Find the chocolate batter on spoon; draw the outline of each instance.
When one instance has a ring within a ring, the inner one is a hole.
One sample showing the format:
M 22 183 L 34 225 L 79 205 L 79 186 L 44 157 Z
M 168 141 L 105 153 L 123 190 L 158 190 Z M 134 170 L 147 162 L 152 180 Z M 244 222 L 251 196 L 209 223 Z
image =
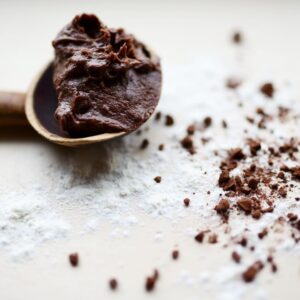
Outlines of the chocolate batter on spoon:
M 53 79 L 58 98 L 58 105 L 55 114 L 61 128 L 66 131 L 72 136 L 86 136 L 104 133 L 123 132 L 130 132 L 135 130 L 150 117 L 159 101 L 162 77 L 159 59 L 148 50 L 145 45 L 138 41 L 131 35 L 125 33 L 123 29 L 111 29 L 102 24 L 96 16 L 84 14 L 74 18 L 58 35 L 53 44 L 55 51 L 54 74 Z

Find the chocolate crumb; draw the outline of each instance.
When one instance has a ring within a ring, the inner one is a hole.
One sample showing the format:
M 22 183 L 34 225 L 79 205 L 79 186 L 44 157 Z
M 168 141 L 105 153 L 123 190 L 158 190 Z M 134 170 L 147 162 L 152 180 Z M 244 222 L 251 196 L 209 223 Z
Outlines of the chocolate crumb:
M 185 206 L 188 207 L 190 204 L 190 199 L 189 198 L 185 198 L 183 201 Z
M 252 199 L 244 197 L 244 198 L 239 199 L 237 202 L 237 203 L 240 209 L 241 208 L 245 213 L 249 214 L 250 213 L 252 209 L 253 203 Z
M 160 144 L 158 148 L 160 150 L 158 151 L 163 151 L 164 149 L 164 144 Z
M 268 82 L 264 84 L 260 87 L 260 91 L 266 96 L 270 98 L 272 98 L 274 93 L 274 88 L 272 83 Z
M 245 156 L 241 148 L 233 148 L 235 149 L 231 149 L 229 153 L 230 155 L 230 159 L 233 160 L 241 160 L 245 158 Z
M 276 264 L 274 263 L 271 264 L 271 269 L 273 273 L 276 273 L 278 269 Z
M 147 276 L 146 281 L 145 287 L 148 292 L 152 291 L 154 289 L 156 281 L 153 277 L 148 277 Z
M 210 244 L 216 244 L 218 241 L 218 235 L 214 233 L 210 235 L 209 234 L 208 241 Z
M 195 240 L 200 243 L 202 243 L 205 235 L 205 233 L 206 232 L 202 231 L 200 232 L 195 236 Z
M 253 191 L 254 190 L 257 188 L 259 181 L 255 178 L 250 178 L 248 182 L 249 189 L 250 187 Z
M 219 214 L 223 214 L 227 212 L 230 207 L 229 201 L 226 199 L 224 198 L 223 197 L 215 207 L 216 212 Z
M 187 136 L 183 139 L 182 139 L 181 143 L 184 148 L 189 149 L 193 147 L 193 141 L 191 137 L 189 136 Z
M 236 78 L 230 77 L 232 78 L 228 78 L 226 82 L 226 87 L 230 89 L 234 89 L 238 88 L 241 84 L 241 80 L 240 80 Z
M 224 129 L 228 128 L 228 124 L 227 124 L 226 120 L 222 120 L 222 126 Z
M 295 167 L 289 170 L 292 174 L 293 178 L 293 179 L 298 180 L 300 179 L 300 167 Z
M 188 135 L 193 135 L 195 132 L 196 128 L 194 124 L 190 125 L 186 128 L 188 129 L 186 130 Z
M 109 280 L 109 285 L 111 290 L 116 290 L 118 286 L 118 281 L 114 278 L 113 278 Z
M 246 238 L 244 237 L 237 243 L 239 244 L 243 247 L 246 247 L 248 242 Z
M 194 154 L 195 152 L 193 141 L 191 137 L 189 136 L 187 136 L 181 140 L 181 144 L 183 148 L 187 149 L 190 153 L 190 154 Z
M 250 149 L 251 154 L 252 154 L 254 157 L 261 148 L 261 146 L 260 142 L 250 139 L 248 141 L 248 145 Z
M 174 250 L 172 253 L 172 258 L 175 260 L 177 260 L 179 256 L 179 251 L 178 250 Z
M 149 144 L 149 140 L 148 139 L 144 139 L 141 144 L 140 149 L 142 149 L 142 150 L 147 148 Z
M 236 263 L 240 263 L 241 259 L 241 256 L 235 251 L 233 252 L 232 253 L 232 258 Z
M 241 44 L 243 39 L 242 36 L 241 32 L 236 31 L 236 32 L 233 33 L 232 38 L 233 43 L 237 44 Z
M 223 169 L 221 173 L 218 180 L 219 186 L 223 187 L 225 183 L 227 183 L 230 179 L 229 171 L 227 169 Z
M 172 116 L 168 115 L 166 115 L 165 120 L 165 125 L 168 126 L 172 126 L 174 124 L 174 120 Z
M 162 177 L 160 176 L 156 176 L 154 179 L 154 180 L 156 183 L 160 183 L 162 179 Z
M 155 116 L 155 120 L 157 120 L 157 121 L 161 119 L 161 112 L 157 112 Z
M 205 145 L 211 140 L 210 138 L 206 138 L 202 137 L 201 140 L 202 144 Z
M 151 292 L 155 287 L 155 285 L 159 277 L 159 274 L 157 270 L 155 268 L 153 275 L 146 278 L 146 280 L 145 287 L 146 291 Z
M 252 217 L 255 219 L 260 219 L 260 218 L 262 214 L 260 210 L 258 209 L 254 210 L 251 212 Z
M 250 168 L 248 169 L 252 172 L 255 172 L 256 170 L 256 165 L 255 164 L 251 164 Z
M 279 195 L 284 198 L 287 196 L 287 191 L 285 187 L 280 187 L 278 191 Z
M 204 127 L 207 128 L 211 126 L 212 124 L 212 118 L 210 117 L 205 117 L 203 121 Z
M 74 267 L 78 266 L 79 261 L 79 257 L 78 253 L 73 253 L 69 255 L 69 260 L 70 264 Z
M 266 117 L 268 116 L 263 109 L 264 108 L 258 107 L 257 106 L 256 113 L 261 116 Z
M 258 234 L 259 239 L 263 239 L 268 233 L 268 231 L 266 227 L 265 229 L 264 229 L 259 233 Z
M 246 119 L 250 124 L 254 124 L 255 121 L 254 118 L 248 116 L 247 118 L 246 116 Z
M 297 220 L 298 218 L 298 216 L 296 214 L 292 213 L 288 213 L 287 216 L 289 220 L 289 221 L 293 222 Z
M 256 277 L 258 273 L 262 270 L 264 266 L 262 262 L 261 261 L 257 261 L 249 267 L 248 268 L 242 275 L 244 281 L 248 283 L 253 281 Z

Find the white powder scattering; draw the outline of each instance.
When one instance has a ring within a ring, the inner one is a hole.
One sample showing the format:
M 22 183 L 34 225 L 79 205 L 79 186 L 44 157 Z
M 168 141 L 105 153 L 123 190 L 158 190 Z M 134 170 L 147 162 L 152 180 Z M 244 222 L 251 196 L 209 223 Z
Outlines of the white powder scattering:
M 50 240 L 65 237 L 69 230 L 69 225 L 62 217 L 57 215 L 51 208 L 49 204 L 38 189 L 31 188 L 33 190 L 22 193 L 11 192 L 1 193 L 0 227 L 1 232 L 0 239 L 0 246 L 6 249 L 15 260 L 18 260 L 31 255 L 38 245 Z
M 143 215 L 152 218 L 163 218 L 169 220 L 172 224 L 191 216 L 197 216 L 200 227 L 208 227 L 217 231 L 220 226 L 220 218 L 213 209 L 219 199 L 219 194 L 223 192 L 217 185 L 219 175 L 220 155 L 225 155 L 230 148 L 237 147 L 245 148 L 245 140 L 250 137 L 263 140 L 262 147 L 297 136 L 299 129 L 300 106 L 296 104 L 291 86 L 281 82 L 275 81 L 276 93 L 272 100 L 268 99 L 258 91 L 261 83 L 271 78 L 255 78 L 244 80 L 240 88 L 236 90 L 230 90 L 224 85 L 230 73 L 243 78 L 243 72 L 236 67 L 229 67 L 214 60 L 205 59 L 181 66 L 164 67 L 164 90 L 158 110 L 162 112 L 161 120 L 157 121 L 154 117 L 143 126 L 141 135 L 135 133 L 114 141 L 83 148 L 57 150 L 55 159 L 50 156 L 47 171 L 47 183 L 42 179 L 38 183 L 41 188 L 24 187 L 19 191 L 12 193 L 2 187 L 1 192 L 0 229 L 1 227 L 0 246 L 15 258 L 20 258 L 33 253 L 37 246 L 46 241 L 67 237 L 72 231 L 72 222 L 64 213 L 69 210 L 77 210 L 83 221 L 81 232 L 89 232 L 101 227 L 102 222 L 114 223 L 115 228 L 110 234 L 115 238 L 128 238 L 131 226 L 143 226 Z M 219 237 L 224 244 L 230 244 L 234 237 L 239 237 L 247 230 L 249 241 L 254 243 L 258 231 L 288 212 L 291 207 L 299 214 L 299 205 L 295 207 L 295 194 L 300 189 L 296 186 L 295 191 L 277 205 L 273 214 L 265 215 L 260 221 L 233 214 L 230 235 Z M 201 278 L 186 272 L 181 273 L 179 282 L 192 285 L 205 283 L 224 287 L 221 299 L 240 299 L 245 292 L 246 286 L 235 287 L 242 268 L 225 267 L 219 275 L 208 274 L 204 270 Z M 291 115 L 283 122 L 276 118 L 268 122 L 268 130 L 260 130 L 246 120 L 247 115 L 255 117 L 256 107 L 263 107 L 268 114 L 275 115 L 280 105 L 292 110 Z M 196 155 L 190 155 L 180 144 L 181 139 L 186 136 L 186 127 L 194 122 L 200 122 L 209 115 L 213 121 L 212 126 L 197 134 L 195 141 Z M 259 243 L 252 258 L 244 261 L 243 268 L 256 259 L 267 256 L 269 244 Z M 291 238 L 277 244 L 279 251 L 290 251 L 296 248 Z M 190 223 L 182 230 L 185 237 L 193 238 L 198 228 L 192 228 Z M 169 128 L 163 124 L 166 113 L 174 117 L 175 124 Z M 164 232 L 157 232 L 153 239 L 155 243 L 164 239 Z M 150 143 L 146 149 L 141 150 L 140 145 L 146 137 Z M 191 200 L 189 208 L 185 208 L 182 201 L 188 196 Z M 154 181 L 156 176 L 162 176 L 161 184 Z M 224 119 L 228 125 L 227 130 L 221 125 Z M 158 151 L 159 144 L 164 144 L 164 151 Z M 263 290 L 258 297 L 266 297 Z M 201 139 L 208 141 L 202 144 Z

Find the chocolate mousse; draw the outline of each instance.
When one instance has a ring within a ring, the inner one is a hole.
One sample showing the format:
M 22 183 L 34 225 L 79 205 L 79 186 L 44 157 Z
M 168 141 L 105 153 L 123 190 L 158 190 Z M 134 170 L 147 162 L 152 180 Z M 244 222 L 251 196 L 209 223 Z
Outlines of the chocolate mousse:
M 154 55 L 147 47 L 122 29 L 113 29 L 106 27 L 95 15 L 83 14 L 75 17 L 71 23 L 64 27 L 53 42 L 55 50 L 54 73 L 53 79 L 58 99 L 58 104 L 55 114 L 61 128 L 72 136 L 86 136 L 105 133 L 130 132 L 135 130 L 149 118 L 154 111 L 160 96 L 162 77 L 159 58 Z

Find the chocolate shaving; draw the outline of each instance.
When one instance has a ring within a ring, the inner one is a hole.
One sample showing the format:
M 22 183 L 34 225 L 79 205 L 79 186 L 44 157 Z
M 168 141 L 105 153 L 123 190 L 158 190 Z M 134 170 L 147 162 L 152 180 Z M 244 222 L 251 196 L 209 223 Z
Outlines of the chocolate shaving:
M 205 117 L 203 121 L 204 128 L 208 128 L 209 127 L 212 125 L 212 118 L 210 117 Z
M 111 290 L 116 290 L 118 286 L 118 281 L 114 278 L 113 278 L 109 280 L 109 285 Z
M 259 233 L 258 234 L 259 239 L 263 239 L 268 233 L 268 230 L 269 229 L 265 228 Z
M 245 159 L 245 156 L 241 148 L 234 148 L 229 151 L 229 156 L 230 154 L 229 159 L 232 160 L 240 160 Z
M 243 40 L 242 35 L 242 33 L 237 31 L 233 33 L 232 38 L 233 43 L 237 44 L 241 44 Z
M 261 261 L 257 261 L 249 267 L 248 268 L 242 275 L 244 281 L 248 283 L 254 281 L 258 273 L 262 270 L 264 266 L 262 262 Z
M 173 260 L 177 260 L 179 256 L 179 251 L 178 250 L 174 250 L 172 253 L 172 256 Z
M 268 82 L 264 84 L 260 87 L 260 90 L 266 97 L 271 98 L 273 97 L 274 91 L 274 87 L 272 83 L 270 82 Z
M 174 120 L 172 116 L 168 115 L 166 115 L 165 118 L 165 124 L 166 126 L 170 126 L 174 125 Z
M 183 201 L 185 206 L 188 207 L 190 204 L 190 199 L 189 198 L 185 198 Z
M 155 120 L 158 121 L 161 119 L 161 112 L 157 112 L 155 116 Z
M 226 199 L 224 198 L 223 197 L 215 207 L 215 211 L 216 210 L 218 214 L 225 214 L 228 210 L 230 207 L 229 201 Z
M 160 176 L 156 176 L 154 179 L 154 180 L 156 183 L 160 183 L 162 179 L 162 177 Z
M 261 145 L 260 142 L 252 139 L 249 139 L 248 141 L 248 145 L 250 149 L 250 151 L 253 156 L 257 155 L 257 152 L 261 149 Z
M 145 287 L 145 288 L 147 292 L 151 292 L 155 287 L 157 281 L 159 277 L 159 274 L 157 270 L 155 268 L 153 275 L 146 278 Z
M 226 82 L 226 87 L 230 89 L 237 89 L 241 84 L 241 80 L 236 78 L 231 78 L 233 77 L 229 78 L 228 78 Z
M 209 234 L 208 241 L 210 244 L 214 244 L 218 242 L 218 235 L 214 233 L 210 235 Z
M 200 243 L 202 243 L 206 232 L 204 231 L 199 232 L 195 237 L 195 240 Z
M 158 151 L 163 151 L 164 149 L 164 144 L 160 144 L 158 148 L 160 150 Z
M 188 135 L 193 135 L 194 134 L 196 130 L 196 126 L 193 124 L 191 125 L 189 125 L 186 130 Z
M 182 147 L 188 150 L 190 154 L 195 154 L 195 150 L 193 141 L 191 137 L 190 136 L 186 136 L 185 138 L 181 140 L 181 143 Z
M 79 257 L 78 253 L 73 253 L 69 255 L 69 260 L 70 264 L 74 267 L 77 267 L 79 262 Z
M 141 144 L 140 149 L 142 149 L 142 150 L 147 148 L 149 144 L 149 140 L 148 139 L 144 139 Z
M 237 201 L 238 207 L 244 211 L 244 212 L 248 214 L 251 213 L 252 208 L 253 204 L 253 203 L 252 199 L 244 197 L 245 198 L 242 198 Z
M 233 252 L 232 253 L 232 258 L 236 263 L 240 263 L 241 259 L 241 256 L 235 251 Z

